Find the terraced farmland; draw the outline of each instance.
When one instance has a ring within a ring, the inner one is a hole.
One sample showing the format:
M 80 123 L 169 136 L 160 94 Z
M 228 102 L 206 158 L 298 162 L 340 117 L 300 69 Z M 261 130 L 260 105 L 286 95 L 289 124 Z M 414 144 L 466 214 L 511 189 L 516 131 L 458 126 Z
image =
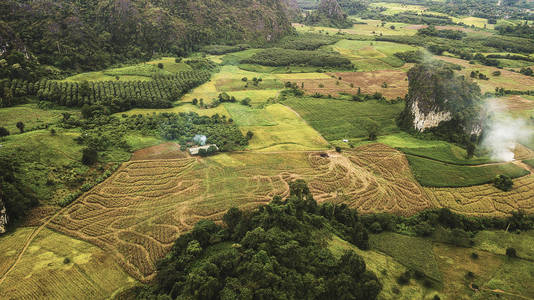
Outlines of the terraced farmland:
M 182 233 L 190 230 L 197 221 L 206 218 L 218 221 L 227 209 L 234 206 L 252 208 L 269 201 L 276 195 L 287 196 L 289 192 L 288 182 L 300 178 L 308 181 L 313 194 L 318 201 L 344 202 L 365 212 L 385 211 L 408 215 L 432 206 L 423 190 L 412 177 L 408 164 L 402 153 L 381 144 L 364 146 L 341 154 L 334 152 L 239 153 L 223 154 L 205 159 L 188 158 L 165 160 L 143 160 L 127 162 L 109 179 L 84 195 L 62 215 L 52 221 L 49 226 L 53 229 L 95 244 L 114 256 L 129 274 L 142 281 L 150 280 L 154 276 L 155 262 L 166 254 L 175 239 Z
M 520 209 L 528 213 L 534 213 L 534 176 L 533 174 L 514 180 L 514 188 L 508 192 L 504 192 L 496 188 L 491 184 L 460 188 L 424 188 L 429 196 L 433 204 L 440 207 L 447 207 L 456 212 L 468 215 L 483 216 L 506 216 L 515 211 Z

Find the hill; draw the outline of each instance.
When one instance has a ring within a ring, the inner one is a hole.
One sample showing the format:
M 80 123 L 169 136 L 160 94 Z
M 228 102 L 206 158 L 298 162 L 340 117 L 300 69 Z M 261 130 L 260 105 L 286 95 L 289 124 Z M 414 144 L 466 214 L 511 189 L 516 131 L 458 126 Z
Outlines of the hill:
M 175 55 L 182 56 L 199 49 L 204 45 L 212 43 L 236 43 L 245 41 L 258 44 L 275 41 L 293 30 L 287 16 L 286 6 L 279 1 L 237 0 L 224 1 L 190 0 L 164 1 L 111 0 L 71 1 L 67 0 L 53 1 L 23 1 L 9 0 L 0 2 L 0 13 L 3 17 L 0 23 L 0 59 L 7 59 L 11 69 L 16 62 L 19 72 L 26 67 L 26 61 L 35 55 L 41 64 L 50 65 L 64 69 L 75 70 L 101 69 L 114 63 L 123 62 L 128 59 L 148 59 L 155 53 L 171 53 Z
M 454 70 L 442 63 L 430 62 L 416 66 L 408 72 L 409 87 L 405 109 L 399 118 L 401 127 L 417 132 L 431 131 L 441 137 L 459 143 L 468 143 L 470 136 L 479 136 L 482 130 L 479 101 L 481 97 L 480 87 L 475 83 L 467 80 L 462 76 L 455 75 Z

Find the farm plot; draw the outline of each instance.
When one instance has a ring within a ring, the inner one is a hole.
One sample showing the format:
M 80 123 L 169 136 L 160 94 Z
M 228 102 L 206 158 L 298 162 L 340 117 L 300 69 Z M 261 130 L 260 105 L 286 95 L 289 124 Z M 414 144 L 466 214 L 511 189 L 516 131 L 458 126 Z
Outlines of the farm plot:
M 402 110 L 404 105 L 403 103 L 392 104 L 382 103 L 375 101 L 360 102 L 340 100 L 308 98 L 290 98 L 283 103 L 294 109 L 305 120 L 314 128 L 318 131 L 329 141 L 356 138 L 365 138 L 367 133 L 364 126 L 370 119 L 376 121 L 380 127 L 380 135 L 395 133 L 400 131 L 395 123 L 395 119 Z
M 406 72 L 401 70 L 382 70 L 371 72 L 345 72 L 327 73 L 331 76 L 329 78 L 315 79 L 304 79 L 298 78 L 287 80 L 296 84 L 304 90 L 307 95 L 311 95 L 316 94 L 338 96 L 342 93 L 349 94 L 357 94 L 360 87 L 360 93 L 371 94 L 378 92 L 388 99 L 394 99 L 398 97 L 404 97 L 408 90 L 408 84 Z
M 404 62 L 393 54 L 400 52 L 417 50 L 417 47 L 390 42 L 374 41 L 364 41 L 342 40 L 335 44 L 327 47 L 337 52 L 351 60 L 352 63 L 361 71 L 372 71 L 388 69 L 396 69 L 404 66 Z
M 272 153 L 245 153 L 223 154 L 203 159 L 187 158 L 183 159 L 131 161 L 126 163 L 110 178 L 90 191 L 49 225 L 53 229 L 95 244 L 109 253 L 120 263 L 129 274 L 142 281 L 150 280 L 154 275 L 156 261 L 165 255 L 179 235 L 191 229 L 198 220 L 207 218 L 220 221 L 225 211 L 231 207 L 252 208 L 269 201 L 276 195 L 288 196 L 288 182 L 300 178 L 307 180 L 315 197 L 319 202 L 328 201 L 338 202 L 343 201 L 352 207 L 357 207 L 362 212 L 388 211 L 408 215 L 429 207 L 430 203 L 421 188 L 412 177 L 406 160 L 401 153 L 384 145 L 374 144 L 346 151 L 344 155 L 334 152 L 298 152 Z
M 132 156 L 131 160 L 144 160 L 165 159 L 169 159 L 186 158 L 188 153 L 180 150 L 180 145 L 176 143 L 172 142 L 162 143 L 162 144 L 142 149 L 134 152 Z
M 484 216 L 506 216 L 515 211 L 521 209 L 528 213 L 534 213 L 534 175 L 530 175 L 514 180 L 514 188 L 510 191 L 504 192 L 496 188 L 491 184 L 470 187 L 456 188 L 425 188 L 425 190 L 435 206 L 442 207 L 447 207 L 456 212 L 467 215 Z
M 460 59 L 441 56 L 437 56 L 437 58 L 447 62 L 457 64 L 464 67 L 459 73 L 469 78 L 472 71 L 478 71 L 487 76 L 489 80 L 474 79 L 474 81 L 478 83 L 481 89 L 482 93 L 489 92 L 495 92 L 495 88 L 502 88 L 510 90 L 518 90 L 523 91 L 532 89 L 534 85 L 534 77 L 524 75 L 516 72 L 512 72 L 505 69 L 499 69 L 494 67 L 479 65 L 471 65 L 468 61 Z M 501 71 L 501 76 L 494 76 L 492 72 Z
M 263 109 L 252 109 L 236 104 L 227 104 L 225 105 L 238 125 L 241 131 L 245 134 L 250 130 L 254 135 L 249 142 L 248 149 L 262 151 L 315 150 L 319 150 L 328 148 L 328 143 L 319 133 L 298 116 L 299 115 L 286 106 L 279 104 L 268 105 Z

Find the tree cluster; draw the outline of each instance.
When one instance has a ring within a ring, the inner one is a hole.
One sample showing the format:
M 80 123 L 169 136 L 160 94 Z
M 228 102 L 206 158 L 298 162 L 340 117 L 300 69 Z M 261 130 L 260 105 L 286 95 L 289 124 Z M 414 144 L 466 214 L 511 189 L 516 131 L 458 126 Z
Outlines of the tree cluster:
M 0 107 L 12 106 L 24 102 L 28 96 L 36 96 L 41 101 L 47 101 L 69 107 L 81 107 L 85 105 L 101 104 L 107 107 L 113 112 L 125 111 L 134 107 L 149 108 L 164 108 L 171 107 L 172 103 L 190 90 L 209 80 L 211 73 L 205 70 L 181 72 L 175 75 L 157 77 L 150 81 L 128 81 L 64 82 L 45 80 L 33 82 L 18 80 L 5 80 L 0 83 Z
M 338 54 L 331 53 L 320 51 L 309 51 L 288 49 L 270 48 L 271 49 L 266 49 L 259 52 L 247 59 L 242 60 L 241 63 L 255 64 L 267 66 L 303 66 L 326 67 L 349 69 L 353 69 L 354 67 L 350 60 Z

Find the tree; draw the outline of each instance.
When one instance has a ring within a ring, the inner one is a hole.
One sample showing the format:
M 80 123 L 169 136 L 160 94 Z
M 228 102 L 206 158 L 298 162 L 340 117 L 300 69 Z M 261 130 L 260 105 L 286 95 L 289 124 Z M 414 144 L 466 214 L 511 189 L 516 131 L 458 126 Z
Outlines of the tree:
M 89 166 L 93 165 L 97 162 L 98 158 L 98 154 L 96 150 L 92 148 L 84 148 L 82 152 L 82 163 Z
M 196 106 L 198 104 L 198 100 L 199 99 L 195 98 L 192 100 L 192 104 Z
M 506 250 L 506 255 L 511 258 L 517 258 L 517 252 L 515 248 L 509 247 Z
M 88 119 L 92 117 L 93 111 L 92 107 L 87 104 L 84 104 L 81 109 L 81 113 L 83 118 Z
M 233 231 L 234 229 L 241 220 L 242 216 L 242 211 L 238 208 L 234 207 L 229 209 L 223 217 L 223 221 L 228 227 L 230 231 Z
M 175 63 L 179 63 L 183 60 L 181 59 L 183 58 L 179 57 L 175 59 Z
M 10 134 L 8 130 L 4 127 L 0 127 L 0 137 L 4 137 L 9 135 Z
M 249 131 L 246 133 L 246 137 L 248 140 L 252 139 L 252 138 L 254 134 L 253 132 Z
M 509 191 L 512 189 L 513 185 L 513 181 L 509 176 L 505 175 L 498 175 L 494 182 L 494 186 L 503 191 Z
M 158 63 L 157 66 L 159 69 L 163 69 L 164 67 L 163 63 Z
M 375 141 L 380 131 L 380 127 L 379 123 L 371 119 L 367 119 L 364 125 L 364 129 L 366 130 L 368 137 L 369 140 L 371 141 Z
M 467 158 L 469 159 L 473 158 L 476 148 L 476 145 L 474 143 L 470 142 L 467 145 Z
M 23 133 L 24 132 L 24 128 L 25 126 L 23 122 L 21 121 L 20 121 L 16 123 L 16 127 L 20 130 L 20 133 Z

